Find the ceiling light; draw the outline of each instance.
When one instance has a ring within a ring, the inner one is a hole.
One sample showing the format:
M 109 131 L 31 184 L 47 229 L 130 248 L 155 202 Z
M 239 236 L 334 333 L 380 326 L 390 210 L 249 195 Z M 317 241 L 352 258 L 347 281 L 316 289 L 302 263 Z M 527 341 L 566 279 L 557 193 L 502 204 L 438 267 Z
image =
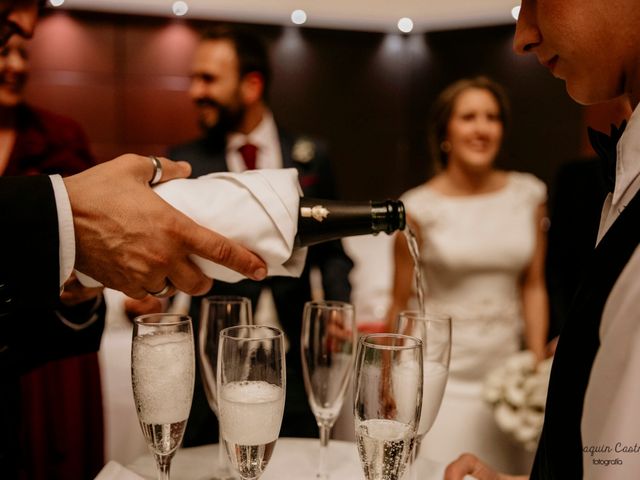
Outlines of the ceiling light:
M 172 6 L 172 10 L 175 16 L 183 16 L 187 13 L 189 8 L 186 2 L 179 0 L 180 1 L 175 1 Z
M 516 20 L 518 20 L 519 15 L 521 7 L 520 6 L 516 6 L 512 8 L 511 13 L 512 17 Z
M 50 5 L 54 7 L 58 7 L 64 4 L 64 0 L 49 0 Z
M 307 15 L 305 11 L 300 9 L 297 9 L 292 12 L 291 16 L 291 20 L 294 24 L 299 25 L 306 23 L 307 19 Z
M 398 21 L 397 25 L 399 30 L 404 33 L 408 33 L 412 31 L 414 25 L 412 20 L 411 19 L 407 17 L 403 17 Z

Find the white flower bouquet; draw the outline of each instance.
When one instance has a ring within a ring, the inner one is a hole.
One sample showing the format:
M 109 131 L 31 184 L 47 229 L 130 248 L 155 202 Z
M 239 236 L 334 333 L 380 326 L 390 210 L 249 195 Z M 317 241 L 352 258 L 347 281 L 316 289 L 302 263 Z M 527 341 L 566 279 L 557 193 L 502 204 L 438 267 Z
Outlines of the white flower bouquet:
M 501 365 L 489 373 L 484 381 L 483 398 L 493 406 L 495 419 L 499 427 L 521 444 L 529 451 L 535 450 L 542 428 L 552 357 L 536 364 L 534 353 L 528 351 L 521 351 L 511 356 Z

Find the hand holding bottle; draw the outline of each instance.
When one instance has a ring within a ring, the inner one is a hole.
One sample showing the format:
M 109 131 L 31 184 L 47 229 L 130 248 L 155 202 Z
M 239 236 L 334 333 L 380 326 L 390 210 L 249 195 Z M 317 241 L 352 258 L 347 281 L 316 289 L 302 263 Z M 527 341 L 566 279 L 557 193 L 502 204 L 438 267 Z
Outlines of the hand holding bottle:
M 372 202 L 346 202 L 300 198 L 301 191 L 298 182 L 298 172 L 294 169 L 262 169 L 238 173 L 216 173 L 193 179 L 180 179 L 157 186 L 155 191 L 166 201 L 201 225 L 221 233 L 259 255 L 268 264 L 268 275 L 299 276 L 303 270 L 306 251 L 301 247 L 348 236 L 381 232 L 390 233 L 405 226 L 404 207 L 400 201 Z M 192 260 L 209 277 L 231 282 L 242 280 L 244 276 L 214 263 L 192 256 Z
M 212 282 L 191 262 L 190 254 L 224 265 L 254 279 L 264 278 L 266 271 L 264 262 L 249 250 L 213 231 L 208 230 L 181 213 L 161 199 L 148 185 L 154 171 L 149 158 L 130 154 L 96 166 L 83 172 L 64 179 L 73 215 L 76 245 L 75 268 L 107 286 L 120 290 L 133 298 L 143 298 L 149 292 L 161 291 L 167 284 L 167 279 L 177 288 L 190 294 L 202 294 L 210 288 Z M 190 175 L 188 163 L 160 159 L 163 165 L 161 182 Z

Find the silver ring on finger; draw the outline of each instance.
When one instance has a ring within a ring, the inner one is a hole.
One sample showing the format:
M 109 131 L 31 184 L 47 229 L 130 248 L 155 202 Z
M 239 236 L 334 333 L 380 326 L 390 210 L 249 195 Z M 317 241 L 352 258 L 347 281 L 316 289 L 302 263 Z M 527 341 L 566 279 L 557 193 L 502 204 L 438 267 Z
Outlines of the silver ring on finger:
M 148 185 L 152 186 L 160 182 L 163 174 L 163 169 L 162 164 L 159 159 L 155 156 L 148 156 L 152 162 L 154 170 L 152 178 Z
M 148 291 L 146 292 L 157 298 L 163 298 L 167 296 L 171 290 L 172 290 L 173 286 L 170 282 L 167 281 L 164 287 L 159 291 L 155 292 Z

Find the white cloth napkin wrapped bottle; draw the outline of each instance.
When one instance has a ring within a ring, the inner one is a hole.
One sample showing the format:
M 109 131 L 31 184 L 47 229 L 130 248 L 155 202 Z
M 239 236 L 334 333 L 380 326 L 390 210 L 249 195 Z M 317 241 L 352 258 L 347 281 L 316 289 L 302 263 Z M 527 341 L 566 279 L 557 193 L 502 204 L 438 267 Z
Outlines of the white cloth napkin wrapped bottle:
M 262 169 L 236 173 L 214 173 L 194 179 L 177 179 L 155 186 L 155 192 L 173 206 L 201 225 L 234 240 L 258 255 L 266 262 L 269 276 L 300 276 L 304 267 L 307 249 L 293 249 L 297 228 L 299 201 L 302 192 L 298 182 L 297 169 Z M 245 278 L 241 274 L 194 255 L 192 259 L 209 278 L 235 283 Z M 77 271 L 79 280 L 86 286 L 99 286 L 98 282 Z

